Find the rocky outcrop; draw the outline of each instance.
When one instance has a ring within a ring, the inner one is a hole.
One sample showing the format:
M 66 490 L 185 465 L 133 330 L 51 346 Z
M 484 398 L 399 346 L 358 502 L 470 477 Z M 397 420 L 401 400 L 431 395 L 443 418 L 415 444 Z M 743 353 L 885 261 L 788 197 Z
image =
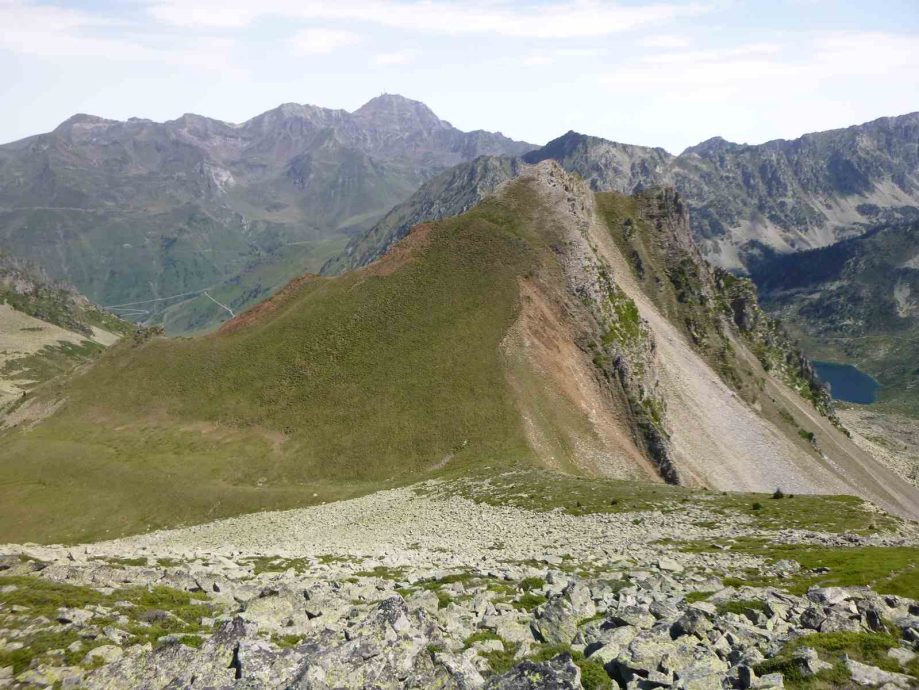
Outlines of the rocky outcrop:
M 814 407 L 837 426 L 841 427 L 830 392 L 817 374 L 812 364 L 788 334 L 779 320 L 767 314 L 760 308 L 755 285 L 750 279 L 738 277 L 721 269 L 714 269 L 714 275 L 716 284 L 723 299 L 729 308 L 734 324 L 741 334 L 751 345 L 753 351 L 766 371 L 775 373 L 791 388 L 813 403 Z
M 705 256 L 714 264 L 731 269 L 742 268 L 747 262 L 746 251 L 759 241 L 783 253 L 824 246 L 865 230 L 862 226 L 880 218 L 913 217 L 919 208 L 919 161 L 915 146 L 919 133 L 919 113 L 881 119 L 844 129 L 808 134 L 791 141 L 777 140 L 758 145 L 733 144 L 717 137 L 674 156 L 660 149 L 626 145 L 571 132 L 524 157 L 531 162 L 551 157 L 589 181 L 595 190 L 628 193 L 653 185 L 672 184 L 683 194 L 692 210 L 692 229 Z
M 116 332 L 126 332 L 133 329 L 130 324 L 95 306 L 70 283 L 52 280 L 40 265 L 13 256 L 0 248 L 0 303 L 6 302 L 15 309 L 41 320 L 84 335 L 88 338 L 93 338 L 92 324 L 101 326 L 104 322 Z

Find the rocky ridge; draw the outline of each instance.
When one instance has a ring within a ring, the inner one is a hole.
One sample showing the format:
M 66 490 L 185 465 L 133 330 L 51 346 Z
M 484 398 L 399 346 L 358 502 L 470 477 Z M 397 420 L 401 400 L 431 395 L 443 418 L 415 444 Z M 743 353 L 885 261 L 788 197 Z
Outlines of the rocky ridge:
M 440 493 L 436 483 L 419 492 L 399 490 L 303 511 L 258 515 L 204 526 L 79 547 L 2 546 L 0 561 L 0 687 L 168 688 L 479 688 L 515 690 L 525 688 L 734 689 L 798 687 L 803 678 L 858 687 L 911 688 L 917 684 L 916 648 L 919 643 L 919 606 L 908 597 L 878 594 L 869 587 L 812 587 L 801 595 L 783 591 L 783 581 L 814 574 L 791 559 L 771 560 L 743 552 L 741 544 L 750 538 L 814 548 L 910 547 L 917 543 L 909 531 L 861 535 L 757 528 L 742 516 L 720 523 L 705 505 L 674 512 L 663 507 L 616 515 L 569 515 L 484 505 Z M 857 651 L 839 653 L 839 641 L 866 640 L 881 651 L 868 658 Z M 754 587 L 740 582 L 752 570 L 777 584 Z

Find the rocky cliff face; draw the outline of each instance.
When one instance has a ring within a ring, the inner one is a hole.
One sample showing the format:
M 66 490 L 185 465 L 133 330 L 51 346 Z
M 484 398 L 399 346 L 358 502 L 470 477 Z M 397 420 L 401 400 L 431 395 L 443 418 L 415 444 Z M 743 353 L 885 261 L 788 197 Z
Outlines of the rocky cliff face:
M 239 125 L 190 114 L 162 124 L 136 118 L 123 122 L 87 115 L 74 116 L 49 133 L 0 146 L 0 243 L 15 254 L 42 263 L 53 278 L 69 281 L 92 299 L 140 321 L 163 323 L 174 331 L 193 330 L 222 322 L 306 270 L 315 270 L 355 232 L 362 232 L 438 172 L 481 155 L 519 155 L 534 147 L 489 132 L 461 132 L 419 102 L 388 94 L 374 99 L 353 113 L 288 103 Z M 229 308 L 228 312 L 202 294 L 206 290 Z
M 588 216 L 599 216 L 628 265 L 631 280 L 716 368 L 728 384 L 742 391 L 745 385 L 732 340 L 740 340 L 754 353 L 760 366 L 777 376 L 837 425 L 832 401 L 807 360 L 778 323 L 759 309 L 753 284 L 707 264 L 693 236 L 688 201 L 672 187 L 651 187 L 626 198 L 617 193 L 602 193 L 594 200 L 582 188 L 597 186 L 597 179 L 583 181 L 579 173 L 574 181 L 559 181 L 580 204 L 579 234 L 558 245 L 569 269 L 577 272 L 569 275 L 570 292 L 591 306 L 593 331 L 576 336 L 607 378 L 619 381 L 645 449 L 662 477 L 674 482 L 680 481 L 680 472 L 670 458 L 665 401 L 654 365 L 654 336 L 631 298 L 617 284 L 608 260 L 601 259 L 592 248 L 598 240 L 590 237 Z M 395 209 L 363 239 L 350 245 L 351 255 L 330 261 L 322 272 L 332 274 L 366 264 L 381 255 L 421 221 L 458 214 L 514 177 L 527 178 L 536 169 L 511 159 L 482 159 L 451 170 L 421 188 L 410 200 Z M 654 166 L 629 163 L 629 152 L 660 158 L 664 151 L 619 146 L 574 135 L 568 140 L 575 148 L 565 151 L 557 141 L 540 164 L 547 165 L 558 156 L 562 165 L 600 174 L 629 170 L 630 185 L 642 186 L 654 178 Z M 587 165 L 576 157 L 578 151 L 589 151 L 593 157 Z
M 554 291 L 545 273 L 535 272 L 520 321 L 528 323 L 522 343 L 546 337 L 535 325 L 532 303 L 548 305 L 567 315 L 568 333 L 585 356 L 577 375 L 566 357 L 565 376 L 576 378 L 592 371 L 599 383 L 599 395 L 566 393 L 585 407 L 602 410 L 602 400 L 614 401 L 627 411 L 633 441 L 661 479 L 672 483 L 753 488 L 757 483 L 804 487 L 814 481 L 828 487 L 841 480 L 848 484 L 855 473 L 867 477 L 883 471 L 846 438 L 833 409 L 832 402 L 812 367 L 778 323 L 759 309 L 753 284 L 706 264 L 691 234 L 688 204 L 673 188 L 652 188 L 631 196 L 591 192 L 587 182 L 567 174 L 554 162 L 547 161 L 521 171 L 519 181 L 508 182 L 504 188 L 527 182 L 542 195 L 549 230 L 546 240 L 559 261 L 565 287 L 564 295 Z M 574 462 L 587 468 L 593 456 L 584 437 L 573 436 Z M 525 348 L 533 369 L 545 371 L 535 346 Z M 885 473 L 895 493 L 911 491 Z M 598 434 L 604 422 L 599 414 L 593 421 Z M 526 418 L 539 414 L 522 403 Z M 536 433 L 530 441 L 538 449 L 542 442 Z

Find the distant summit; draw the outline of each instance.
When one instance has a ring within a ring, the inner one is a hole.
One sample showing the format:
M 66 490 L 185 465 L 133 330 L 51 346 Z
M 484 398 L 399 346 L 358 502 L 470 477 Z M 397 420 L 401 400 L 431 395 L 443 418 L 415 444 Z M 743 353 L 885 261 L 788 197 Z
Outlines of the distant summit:
M 406 98 L 400 95 L 392 94 L 384 94 L 370 100 L 360 108 L 352 113 L 354 117 L 363 122 L 367 122 L 378 128 L 400 129 L 405 127 L 428 129 L 453 129 L 450 123 L 442 120 L 424 103 Z
M 705 141 L 693 146 L 686 148 L 681 155 L 692 154 L 696 154 L 702 157 L 712 157 L 724 153 L 743 149 L 745 145 L 743 145 L 728 141 L 718 135 Z
M 459 131 L 421 102 L 388 93 L 371 100 L 354 112 L 288 102 L 241 123 L 230 123 L 189 112 L 165 123 L 137 117 L 122 122 L 87 114 L 74 115 L 51 132 L 0 146 L 0 236 L 13 254 L 43 264 L 52 279 L 72 282 L 80 292 L 102 305 L 124 305 L 137 320 L 178 333 L 207 330 L 265 298 L 303 271 L 315 271 L 352 236 L 362 233 L 431 178 L 449 168 L 482 155 L 517 156 L 536 147 L 495 133 Z

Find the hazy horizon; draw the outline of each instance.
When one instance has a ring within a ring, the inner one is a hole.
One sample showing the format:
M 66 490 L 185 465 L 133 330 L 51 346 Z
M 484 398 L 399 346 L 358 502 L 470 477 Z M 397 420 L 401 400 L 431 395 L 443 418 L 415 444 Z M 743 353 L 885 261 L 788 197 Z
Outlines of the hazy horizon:
M 265 0 L 256 5 L 245 0 L 135 0 L 131 2 L 0 0 L 0 69 L 10 76 L 5 91 L 7 108 L 0 112 L 0 141 L 5 143 L 49 131 L 77 112 L 121 120 L 134 116 L 165 122 L 188 112 L 239 123 L 289 101 L 352 111 L 383 91 L 421 101 L 459 129 L 499 131 L 512 138 L 541 145 L 571 129 L 625 143 L 664 147 L 673 154 L 715 136 L 750 145 L 919 111 L 919 83 L 909 76 L 919 70 L 919 16 L 913 3 L 901 0 L 855 6 L 826 0 L 622 2 L 545 0 L 531 3 L 356 0 L 331 3 Z

